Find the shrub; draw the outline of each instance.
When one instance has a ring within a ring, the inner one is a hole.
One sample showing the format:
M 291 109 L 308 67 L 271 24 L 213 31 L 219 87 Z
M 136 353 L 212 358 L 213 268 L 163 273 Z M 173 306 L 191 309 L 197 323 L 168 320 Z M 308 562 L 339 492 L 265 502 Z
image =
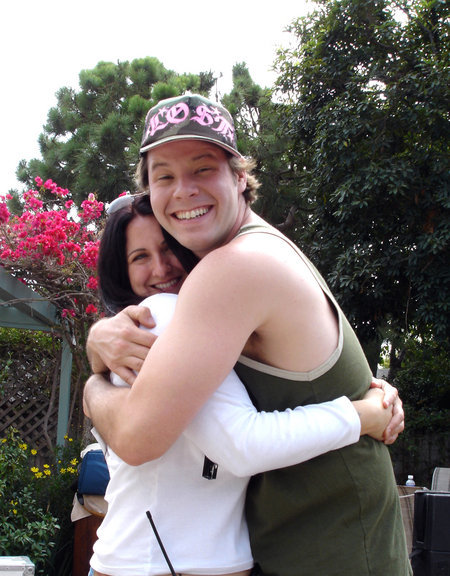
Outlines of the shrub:
M 0 442 L 0 516 L 2 520 L 0 531 L 0 553 L 4 555 L 28 555 L 36 566 L 36 574 L 46 576 L 52 572 L 56 550 L 62 546 L 60 536 L 70 528 L 70 513 L 73 496 L 72 484 L 76 478 L 78 460 L 73 454 L 79 454 L 79 446 L 67 439 L 66 447 L 58 447 L 51 462 L 39 464 L 39 454 L 21 440 L 16 430 L 10 428 Z

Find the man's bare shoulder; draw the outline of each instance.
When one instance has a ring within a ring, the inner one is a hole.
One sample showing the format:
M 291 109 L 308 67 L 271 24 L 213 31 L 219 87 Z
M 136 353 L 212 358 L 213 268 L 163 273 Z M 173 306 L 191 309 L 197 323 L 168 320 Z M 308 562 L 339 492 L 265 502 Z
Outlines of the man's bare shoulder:
M 250 290 L 265 285 L 271 285 L 274 273 L 280 278 L 289 272 L 289 268 L 298 266 L 298 258 L 289 246 L 277 238 L 265 235 L 249 234 L 234 239 L 227 244 L 210 252 L 202 259 L 188 278 L 188 285 L 194 282 L 226 286 L 228 290 L 235 285 L 242 291 L 247 284 Z
M 190 312 L 196 307 L 195 318 L 207 311 L 208 322 L 217 326 L 228 326 L 229 334 L 244 344 L 244 354 L 270 365 L 294 371 L 307 371 L 316 367 L 329 356 L 336 346 L 337 337 L 335 317 L 319 284 L 304 261 L 290 244 L 278 236 L 269 234 L 248 234 L 237 238 L 228 244 L 208 254 L 189 277 L 182 289 L 188 288 L 190 294 L 187 307 Z M 299 356 L 299 347 L 308 352 Z
M 184 284 L 179 296 L 189 295 L 190 306 L 194 299 L 204 305 L 207 301 L 213 306 L 223 305 L 225 310 L 232 306 L 239 310 L 245 302 L 247 313 L 252 314 L 257 321 L 256 327 L 266 322 L 269 316 L 273 318 L 294 307 L 300 313 L 322 295 L 317 283 L 305 264 L 290 244 L 276 235 L 268 234 L 245 234 L 234 239 L 227 244 L 211 252 L 201 260 Z
M 272 278 L 279 290 L 280 279 L 287 282 L 289 278 L 296 283 L 300 280 L 311 276 L 309 269 L 289 240 L 274 228 L 267 226 L 263 232 L 256 231 L 238 236 L 227 244 L 209 253 L 200 263 L 199 270 L 206 274 L 213 270 L 222 270 L 228 279 L 230 274 L 234 277 L 239 274 L 240 281 L 261 281 L 270 282 Z

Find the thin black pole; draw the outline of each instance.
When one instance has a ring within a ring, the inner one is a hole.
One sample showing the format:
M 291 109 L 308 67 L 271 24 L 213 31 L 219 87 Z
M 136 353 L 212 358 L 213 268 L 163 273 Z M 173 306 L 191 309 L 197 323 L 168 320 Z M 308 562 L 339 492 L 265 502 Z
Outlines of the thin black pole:
M 169 568 L 172 576 L 178 576 L 175 571 L 166 552 L 155 525 L 151 515 L 150 511 L 146 511 L 146 514 L 149 520 L 156 538 Z

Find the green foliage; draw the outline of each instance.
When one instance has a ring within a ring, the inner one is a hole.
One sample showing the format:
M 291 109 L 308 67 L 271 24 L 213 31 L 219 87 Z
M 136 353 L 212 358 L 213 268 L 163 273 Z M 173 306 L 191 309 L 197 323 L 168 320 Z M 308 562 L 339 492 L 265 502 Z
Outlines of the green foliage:
M 449 60 L 447 20 L 449 5 L 437 0 L 396 3 L 383 0 L 335 0 L 321 3 L 315 14 L 292 23 L 293 45 L 279 54 L 277 61 L 279 76 L 277 87 L 283 104 L 279 121 L 281 132 L 293 139 L 289 154 L 290 167 L 297 177 L 298 197 L 295 207 L 302 221 L 291 234 L 324 273 L 363 342 L 381 341 L 386 326 L 404 336 L 413 324 L 423 334 L 432 330 L 436 339 L 449 342 L 450 267 L 448 258 L 450 234 L 449 199 L 448 110 Z
M 14 501 L 22 502 L 21 511 L 40 509 L 58 525 L 58 529 L 48 531 L 48 538 L 54 544 L 49 551 L 42 569 L 39 573 L 48 576 L 62 576 L 70 573 L 72 561 L 73 528 L 70 518 L 73 494 L 71 487 L 76 475 L 76 459 L 80 451 L 80 442 L 67 437 L 64 446 L 51 448 L 48 442 L 53 439 L 44 422 L 39 428 L 41 436 L 37 437 L 29 432 L 38 444 L 38 451 L 35 455 L 29 447 L 36 446 L 32 440 L 22 441 L 18 433 L 0 426 L 0 434 L 6 442 L 0 440 L 0 460 L 5 449 L 9 451 L 10 459 L 15 462 L 14 477 L 7 476 L 0 462 L 0 482 L 11 491 L 11 481 L 14 480 L 19 493 L 25 487 L 24 496 Z M 31 402 L 33 406 L 43 397 L 50 399 L 52 386 L 55 380 L 54 373 L 59 377 L 59 365 L 56 358 L 60 343 L 54 334 L 36 331 L 0 328 L 0 394 L 4 403 L 7 394 L 22 397 L 22 407 Z M 31 558 L 30 546 L 12 547 L 13 533 L 28 538 L 34 534 L 34 526 L 14 524 L 10 520 L 4 531 L 0 525 L 0 554 L 17 549 L 17 553 L 24 554 L 24 549 Z M 83 417 L 75 405 L 70 428 L 80 437 Z M 35 546 L 44 546 L 44 539 L 40 537 Z M 5 538 L 11 545 L 6 547 Z M 0 504 L 0 515 L 4 516 Z M 34 516 L 30 514 L 29 518 L 33 520 Z
M 80 447 L 68 447 L 57 451 L 51 464 L 44 464 L 40 467 L 33 463 L 39 455 L 20 440 L 18 432 L 10 428 L 0 442 L 0 516 L 2 520 L 0 528 L 0 550 L 3 555 L 28 555 L 36 566 L 37 574 L 47 575 L 51 572 L 52 554 L 60 532 L 70 521 L 70 512 L 73 494 L 70 488 L 76 474 L 77 461 L 71 454 Z
M 10 345 L 13 347 L 17 347 L 22 346 L 26 347 L 30 350 L 36 350 L 40 351 L 44 348 L 51 349 L 54 345 L 54 341 L 50 333 L 44 332 L 28 330 L 21 330 L 13 328 L 6 328 L 0 327 L 0 347 Z
M 286 135 L 277 134 L 278 119 L 276 114 L 277 104 L 273 103 L 271 91 L 267 88 L 262 88 L 253 82 L 245 63 L 238 63 L 233 68 L 233 88 L 230 94 L 223 97 L 222 103 L 231 113 L 235 122 L 239 149 L 245 156 L 249 156 L 256 160 L 255 174 L 261 184 L 258 201 L 254 205 L 255 211 L 274 225 L 283 230 L 290 219 L 289 212 L 291 207 L 296 201 L 298 194 L 297 186 L 291 172 L 287 166 L 286 155 L 290 142 Z
M 138 152 L 143 124 L 147 110 L 161 98 L 177 95 L 187 90 L 207 94 L 215 82 L 211 72 L 179 75 L 165 68 L 161 62 L 155 58 L 148 57 L 114 64 L 109 62 L 99 62 L 94 69 L 81 71 L 79 75 L 79 91 L 63 86 L 57 93 L 57 106 L 49 110 L 44 130 L 38 138 L 42 159 L 33 159 L 28 162 L 22 160 L 17 169 L 18 179 L 29 187 L 33 186 L 35 176 L 56 181 L 63 187 L 70 189 L 78 205 L 93 191 L 101 202 L 111 200 L 124 191 L 134 189 L 134 169 L 139 156 Z
M 35 397 L 43 388 L 42 377 L 36 377 L 36 373 L 42 375 L 42 369 L 47 367 L 47 357 L 54 354 L 59 348 L 59 341 L 47 333 L 28 330 L 22 330 L 0 327 L 0 398 L 3 398 L 10 386 L 11 382 L 27 381 L 32 389 L 29 393 Z
M 420 424 L 421 430 L 434 429 L 433 420 L 435 416 L 439 415 L 438 420 L 446 421 L 444 416 L 450 409 L 450 356 L 448 347 L 444 346 L 430 336 L 426 339 L 418 339 L 414 337 L 409 338 L 405 345 L 400 367 L 397 371 L 394 380 L 401 394 L 412 413 L 423 410 L 426 414 L 420 417 Z M 447 429 L 449 420 L 447 418 Z
M 403 464 L 401 478 L 414 471 L 417 484 L 429 487 L 434 467 L 447 465 L 450 457 L 449 425 L 450 419 L 450 356 L 448 347 L 437 341 L 431 336 L 418 339 L 413 333 L 408 339 L 398 361 L 399 365 L 392 380 L 397 387 L 404 404 L 405 416 L 405 430 L 398 441 L 390 449 L 394 460 Z

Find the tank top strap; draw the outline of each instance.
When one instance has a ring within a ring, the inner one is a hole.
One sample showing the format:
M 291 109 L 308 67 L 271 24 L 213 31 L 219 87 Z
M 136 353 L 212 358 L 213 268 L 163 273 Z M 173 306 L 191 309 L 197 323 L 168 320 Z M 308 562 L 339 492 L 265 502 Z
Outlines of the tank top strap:
M 270 233 L 270 228 L 268 225 L 260 224 L 249 224 L 241 227 L 237 233 L 236 233 L 235 237 L 238 237 L 243 235 L 249 232 L 255 232 L 259 231 L 263 232 Z
M 261 233 L 271 235 L 278 238 L 287 244 L 293 249 L 306 265 L 316 279 L 322 289 L 338 310 L 340 309 L 336 300 L 322 275 L 311 261 L 306 256 L 296 244 L 288 238 L 269 225 L 259 224 L 249 224 L 242 227 L 238 232 L 235 237 L 236 238 L 243 235 L 253 233 Z

